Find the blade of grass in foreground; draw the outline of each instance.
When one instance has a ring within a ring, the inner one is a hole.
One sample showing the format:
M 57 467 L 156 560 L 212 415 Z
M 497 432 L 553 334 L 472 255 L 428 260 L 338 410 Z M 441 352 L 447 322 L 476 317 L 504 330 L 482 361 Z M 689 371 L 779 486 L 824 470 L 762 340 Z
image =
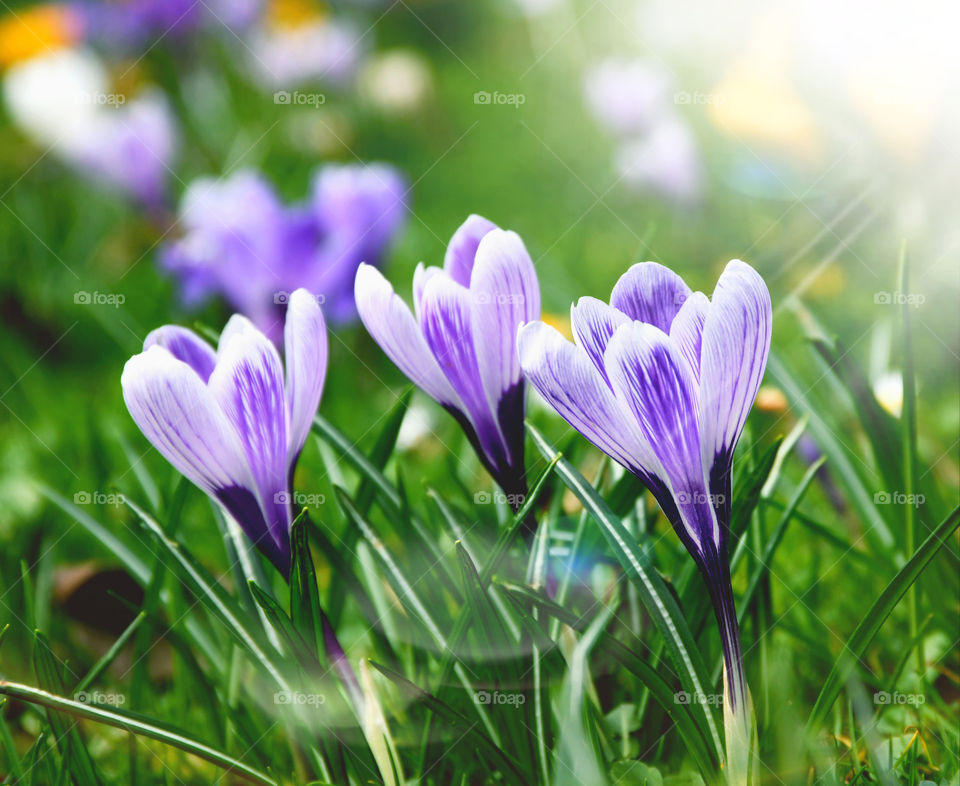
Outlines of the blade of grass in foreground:
M 585 507 L 590 511 L 622 566 L 635 581 L 644 605 L 664 639 L 684 691 L 699 696 L 711 693 L 706 672 L 692 635 L 675 600 L 645 554 L 596 491 L 574 467 L 561 456 L 556 464 L 556 471 Z M 702 702 L 697 704 L 697 725 L 704 724 L 715 747 L 718 759 L 722 759 L 722 743 L 712 711 Z M 538 448 L 547 460 L 552 461 L 559 455 L 554 447 L 528 422 L 527 428 Z
M 946 542 L 960 523 L 960 508 L 957 508 L 936 528 L 887 586 L 859 624 L 838 657 L 817 699 L 807 725 L 809 730 L 819 726 L 825 719 L 847 679 L 884 622 L 922 571 Z
M 96 705 L 76 702 L 57 695 L 22 684 L 0 680 L 0 693 L 22 701 L 122 729 L 133 734 L 154 739 L 203 759 L 253 783 L 269 786 L 277 786 L 277 781 L 265 774 L 228 755 L 182 733 L 155 725 L 115 709 L 106 709 Z

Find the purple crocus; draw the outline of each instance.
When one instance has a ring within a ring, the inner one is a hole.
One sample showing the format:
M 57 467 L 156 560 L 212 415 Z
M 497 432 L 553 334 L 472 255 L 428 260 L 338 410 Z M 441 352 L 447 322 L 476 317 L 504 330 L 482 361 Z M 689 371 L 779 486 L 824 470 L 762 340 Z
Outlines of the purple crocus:
M 570 311 L 575 344 L 541 321 L 521 328 L 518 339 L 521 366 L 528 379 L 560 415 L 589 440 L 638 476 L 651 491 L 705 578 L 721 633 L 730 710 L 742 719 L 748 702 L 728 562 L 732 457 L 760 384 L 769 350 L 772 315 L 769 293 L 761 277 L 747 264 L 736 259 L 727 265 L 711 298 L 691 290 L 677 274 L 653 261 L 634 265 L 617 281 L 609 305 L 591 297 L 582 297 Z
M 418 266 L 413 279 L 414 313 L 377 269 L 361 264 L 356 276 L 355 297 L 361 321 L 386 354 L 416 384 L 455 417 L 467 435 L 480 460 L 517 508 L 526 490 L 524 471 L 524 385 L 515 345 L 518 326 L 540 317 L 539 287 L 533 263 L 520 237 L 477 215 L 471 215 L 455 233 L 447 249 L 443 268 Z
M 282 338 L 283 311 L 289 292 L 304 287 L 324 303 L 324 312 L 334 325 L 354 319 L 353 280 L 360 262 L 379 264 L 402 223 L 406 210 L 406 182 L 396 170 L 384 164 L 326 165 L 315 174 L 311 198 L 303 204 L 285 205 L 262 175 L 245 169 L 224 179 L 202 178 L 191 184 L 183 197 L 178 218 L 185 233 L 161 251 L 161 266 L 178 276 L 184 301 L 191 305 L 218 293 L 277 342 Z
M 191 331 L 171 324 L 152 331 L 144 342 L 144 351 L 127 361 L 120 381 L 128 411 L 146 437 L 177 470 L 219 503 L 284 576 L 290 569 L 291 486 L 293 471 L 319 403 L 327 366 L 327 335 L 323 315 L 314 295 L 299 289 L 290 296 L 284 331 L 285 369 L 275 345 L 245 317 L 234 314 L 225 327 L 216 350 Z

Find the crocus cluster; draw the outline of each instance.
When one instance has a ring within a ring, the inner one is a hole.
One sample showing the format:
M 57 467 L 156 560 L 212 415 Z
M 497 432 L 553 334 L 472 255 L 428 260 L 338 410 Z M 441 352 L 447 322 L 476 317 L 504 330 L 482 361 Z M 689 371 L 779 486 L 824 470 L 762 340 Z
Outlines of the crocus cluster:
M 183 235 L 161 249 L 161 266 L 178 277 L 184 302 L 190 305 L 219 294 L 278 343 L 282 336 L 284 306 L 291 290 L 305 288 L 323 302 L 325 316 L 335 325 L 354 319 L 353 280 L 360 262 L 379 264 L 389 244 L 402 224 L 406 211 L 406 182 L 396 170 L 384 164 L 363 165 L 328 165 L 315 172 L 310 198 L 301 204 L 285 205 L 268 182 L 257 172 L 242 170 L 222 180 L 204 177 L 193 182 L 185 192 L 178 215 Z
M 564 419 L 598 447 L 640 478 L 650 490 L 704 576 L 721 633 L 730 709 L 742 717 L 748 700 L 729 571 L 728 546 L 731 511 L 731 473 L 734 450 L 762 380 L 769 348 L 772 317 L 769 293 L 761 277 L 747 264 L 736 259 L 727 265 L 710 299 L 692 290 L 672 270 L 651 262 L 634 265 L 617 281 L 608 304 L 590 297 L 581 298 L 571 309 L 574 344 L 545 323 L 535 322 L 522 328 L 518 339 L 521 365 L 529 381 Z
M 526 492 L 524 469 L 524 385 L 516 350 L 517 327 L 540 316 L 539 287 L 533 263 L 520 237 L 474 214 L 456 231 L 449 244 L 442 267 L 418 265 L 413 280 L 414 313 L 377 269 L 363 264 L 356 275 L 355 298 L 362 322 L 386 354 L 414 383 L 448 410 L 460 423 L 482 463 L 511 501 L 518 502 Z
M 244 316 L 234 315 L 223 330 L 216 351 L 192 331 L 170 324 L 148 334 L 143 352 L 129 359 L 120 381 L 128 411 L 146 437 L 177 470 L 214 499 L 285 576 L 290 568 L 291 487 L 293 471 L 320 400 L 327 366 L 327 336 L 322 312 L 315 298 L 305 290 L 296 290 L 289 298 L 284 333 L 285 369 L 275 345 Z

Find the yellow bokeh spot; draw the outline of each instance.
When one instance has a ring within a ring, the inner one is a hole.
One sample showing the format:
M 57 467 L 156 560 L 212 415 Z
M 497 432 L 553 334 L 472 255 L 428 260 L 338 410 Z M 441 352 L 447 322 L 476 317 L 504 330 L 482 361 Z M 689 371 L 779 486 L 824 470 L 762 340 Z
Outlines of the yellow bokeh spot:
M 755 403 L 757 408 L 762 411 L 778 414 L 786 412 L 788 408 L 788 401 L 783 391 L 776 387 L 764 385 L 759 389 Z
M 55 4 L 46 4 L 8 14 L 4 19 L 0 20 L 0 68 L 74 44 L 82 35 L 82 24 L 74 11 L 67 6 Z
M 323 4 L 309 0 L 269 0 L 266 16 L 271 26 L 279 28 L 296 28 L 314 22 L 327 16 L 326 9 Z

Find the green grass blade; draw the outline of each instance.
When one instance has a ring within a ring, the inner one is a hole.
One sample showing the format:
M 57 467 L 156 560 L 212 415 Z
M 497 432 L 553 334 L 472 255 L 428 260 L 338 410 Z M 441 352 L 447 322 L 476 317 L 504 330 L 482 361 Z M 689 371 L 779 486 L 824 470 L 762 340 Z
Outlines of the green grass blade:
M 843 686 L 886 619 L 937 552 L 947 541 L 960 523 L 960 508 L 957 508 L 935 529 L 886 587 L 877 600 L 863 618 L 841 651 L 816 701 L 808 723 L 808 728 L 816 728 L 820 726 L 841 691 Z
M 650 563 L 648 557 L 633 540 L 621 522 L 616 518 L 596 491 L 572 465 L 560 456 L 557 465 L 557 473 L 591 513 L 622 566 L 636 583 L 642 602 L 662 635 L 684 691 L 692 695 L 706 695 L 710 693 L 707 674 L 691 633 L 676 602 L 660 576 Z M 698 703 L 698 723 L 704 723 L 718 755 L 722 759 L 722 745 L 716 722 L 711 710 L 703 703 Z M 529 423 L 527 427 L 538 448 L 547 460 L 558 458 L 557 450 Z
M 266 774 L 252 768 L 239 760 L 179 731 L 159 726 L 123 711 L 77 702 L 49 692 L 18 683 L 0 680 L 0 693 L 24 702 L 28 702 L 55 711 L 122 729 L 133 734 L 150 738 L 197 756 L 247 781 L 265 786 L 277 786 L 277 781 Z

